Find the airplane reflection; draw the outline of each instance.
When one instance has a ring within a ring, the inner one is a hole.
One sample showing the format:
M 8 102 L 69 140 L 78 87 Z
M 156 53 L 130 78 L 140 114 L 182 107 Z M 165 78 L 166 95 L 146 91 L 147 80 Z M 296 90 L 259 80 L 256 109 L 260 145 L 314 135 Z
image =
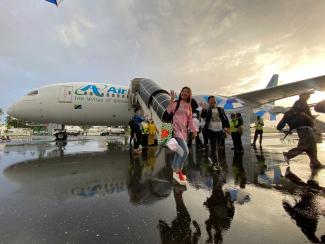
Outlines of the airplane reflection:
M 4 174 L 7 178 L 21 186 L 22 190 L 30 190 L 29 192 L 55 199 L 86 198 L 102 196 L 108 197 L 109 195 L 124 192 L 128 192 L 130 197 L 130 201 L 135 204 L 151 204 L 158 200 L 169 196 L 171 191 L 171 184 L 168 179 L 168 171 L 166 168 L 165 161 L 160 159 L 151 159 L 155 152 L 153 148 L 148 154 L 147 160 L 134 159 L 132 155 L 127 151 L 115 151 L 77 154 L 73 155 L 64 155 L 64 146 L 60 145 L 56 151 L 56 157 L 42 158 L 22 162 L 11 165 L 4 170 Z

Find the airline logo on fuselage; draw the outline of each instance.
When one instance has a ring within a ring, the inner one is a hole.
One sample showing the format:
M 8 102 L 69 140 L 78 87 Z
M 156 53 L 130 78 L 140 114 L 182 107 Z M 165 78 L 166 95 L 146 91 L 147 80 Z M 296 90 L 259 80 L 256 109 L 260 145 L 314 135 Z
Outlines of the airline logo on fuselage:
M 104 97 L 104 95 L 109 93 L 112 94 L 119 94 L 124 95 L 122 94 L 127 94 L 128 90 L 124 88 L 114 86 L 110 85 L 94 85 L 90 84 L 79 88 L 75 90 L 75 94 L 78 95 L 88 95 L 88 92 L 92 92 L 93 95 L 100 97 Z

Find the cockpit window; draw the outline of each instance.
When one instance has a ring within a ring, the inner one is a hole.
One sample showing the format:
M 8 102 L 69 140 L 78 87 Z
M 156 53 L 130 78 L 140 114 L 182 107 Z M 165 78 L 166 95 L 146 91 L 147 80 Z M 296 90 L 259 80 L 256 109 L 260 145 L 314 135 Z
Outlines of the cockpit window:
M 30 92 L 26 95 L 30 96 L 33 96 L 38 94 L 38 90 L 35 90 Z

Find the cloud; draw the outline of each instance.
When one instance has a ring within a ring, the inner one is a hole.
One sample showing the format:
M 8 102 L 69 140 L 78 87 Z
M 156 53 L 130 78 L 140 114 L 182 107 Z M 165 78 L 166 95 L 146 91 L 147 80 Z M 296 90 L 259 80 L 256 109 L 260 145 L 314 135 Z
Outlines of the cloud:
M 255 89 L 264 88 L 273 73 L 280 73 L 280 79 L 286 82 L 322 73 L 325 61 L 323 37 L 325 33 L 325 24 L 323 17 L 325 2 L 321 1 L 289 0 L 285 1 L 279 0 L 270 1 L 248 0 L 239 1 L 225 0 L 163 0 L 83 1 L 75 0 L 63 1 L 59 8 L 42 1 L 33 1 L 3 0 L 0 9 L 0 31 L 2 35 L 0 42 L 0 84 L 11 84 L 4 87 L 15 87 L 21 91 L 2 96 L 0 100 L 0 107 L 5 106 L 31 88 L 60 81 L 101 81 L 126 84 L 134 77 L 147 77 L 157 81 L 163 88 L 170 88 L 171 83 L 176 90 L 185 85 L 190 85 L 195 93 L 216 93 L 228 95 Z

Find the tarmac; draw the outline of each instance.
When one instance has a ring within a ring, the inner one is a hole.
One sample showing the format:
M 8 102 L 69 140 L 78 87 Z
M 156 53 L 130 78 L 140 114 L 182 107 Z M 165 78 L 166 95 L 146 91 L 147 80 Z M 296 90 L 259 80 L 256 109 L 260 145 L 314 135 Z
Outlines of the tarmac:
M 207 153 L 192 147 L 186 169 L 188 181 L 187 187 L 182 187 L 173 181 L 170 164 L 173 154 L 164 148 L 152 147 L 144 149 L 142 155 L 135 156 L 131 153 L 126 139 L 122 137 L 71 137 L 65 142 L 55 142 L 52 137 L 39 137 L 28 140 L 22 139 L 0 144 L 0 243 L 173 243 L 304 243 L 325 241 L 325 169 L 311 171 L 307 155 L 301 155 L 291 160 L 289 166 L 283 159 L 282 153 L 297 145 L 297 139 L 295 135 L 288 136 L 284 141 L 282 134 L 264 134 L 263 148 L 255 149 L 246 144 L 244 153 L 235 153 L 228 142 L 225 151 L 219 151 L 219 165 L 211 165 Z M 325 134 L 318 139 L 324 143 L 318 143 L 318 155 L 321 162 L 325 163 Z

